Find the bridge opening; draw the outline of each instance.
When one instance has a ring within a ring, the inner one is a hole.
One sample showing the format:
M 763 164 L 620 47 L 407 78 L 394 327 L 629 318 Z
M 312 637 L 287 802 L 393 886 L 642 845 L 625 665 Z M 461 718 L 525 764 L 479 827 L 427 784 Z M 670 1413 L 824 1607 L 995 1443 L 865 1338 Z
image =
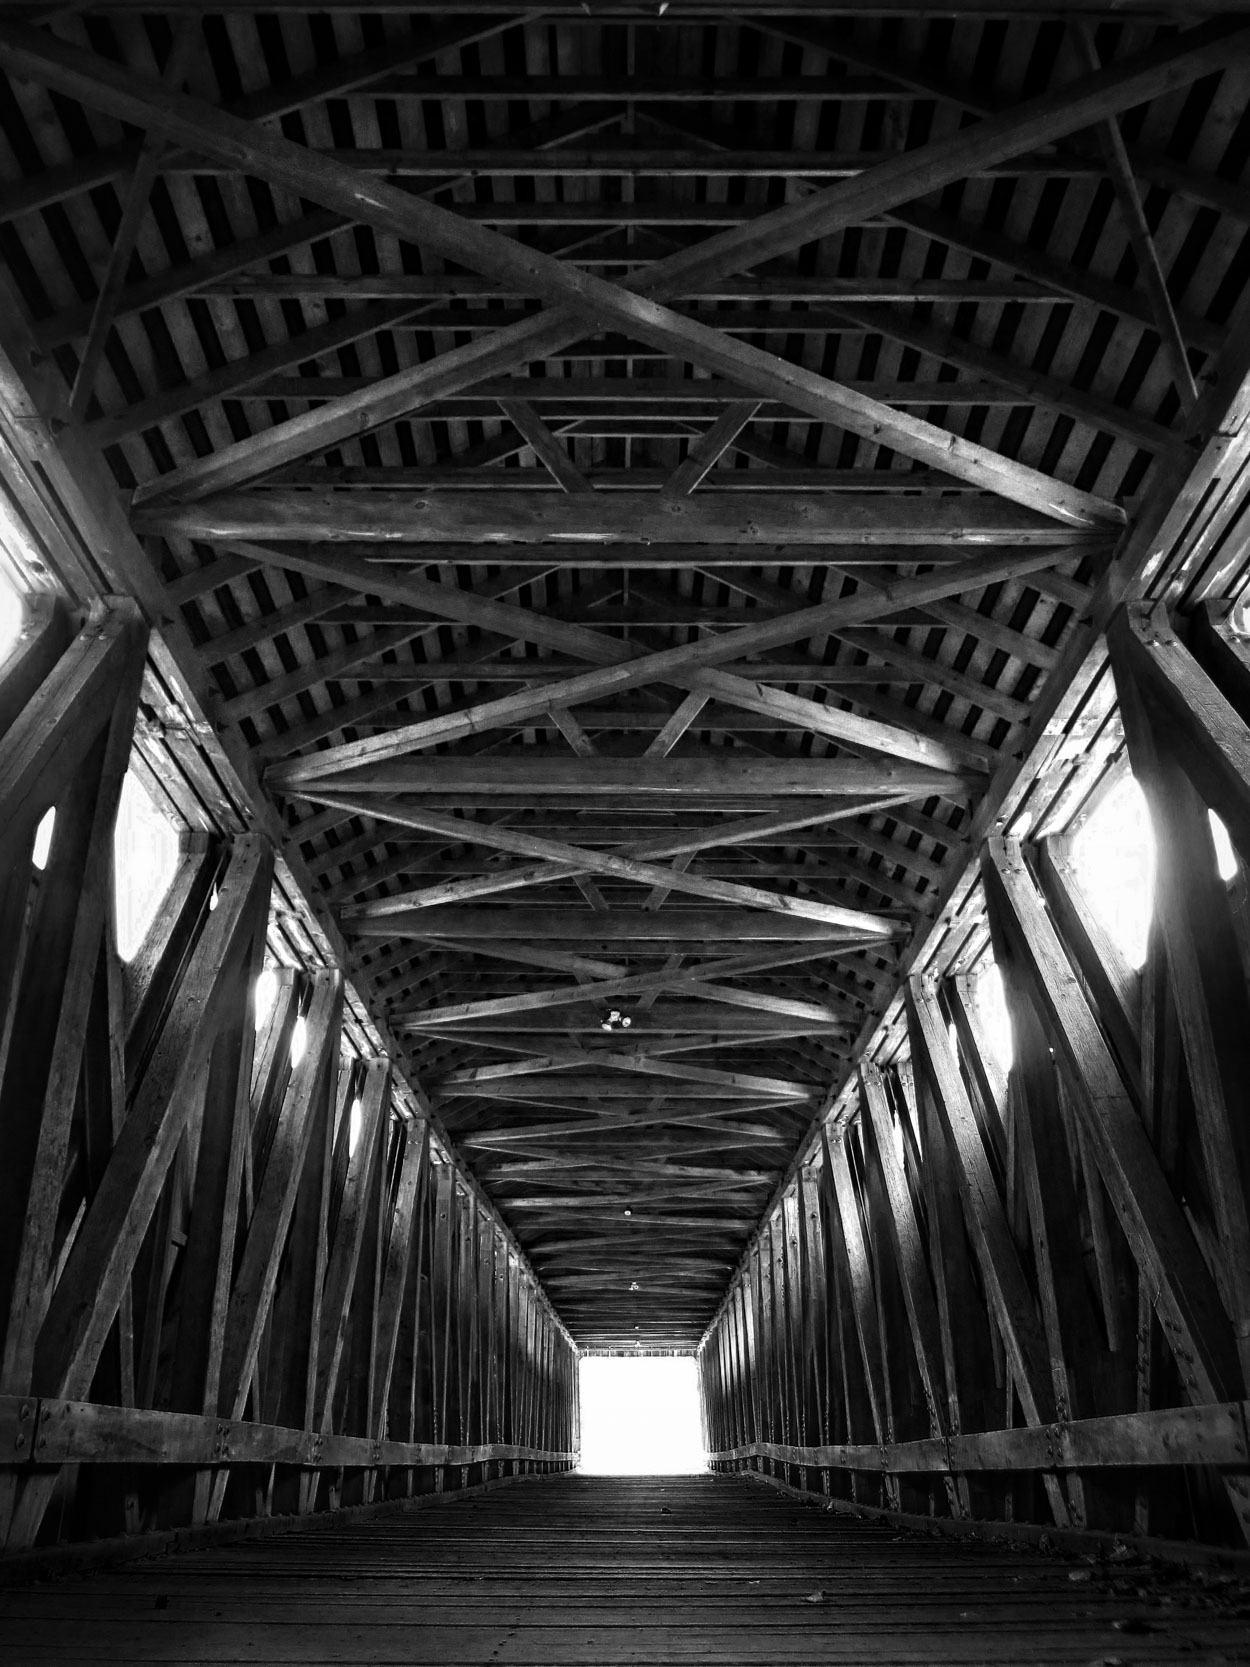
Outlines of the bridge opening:
M 631 1356 L 586 1354 L 579 1362 L 579 1397 L 581 1428 L 581 1472 L 594 1475 L 685 1475 L 705 1472 L 709 1466 L 700 1407 L 697 1361 L 695 1355 L 653 1355 Z

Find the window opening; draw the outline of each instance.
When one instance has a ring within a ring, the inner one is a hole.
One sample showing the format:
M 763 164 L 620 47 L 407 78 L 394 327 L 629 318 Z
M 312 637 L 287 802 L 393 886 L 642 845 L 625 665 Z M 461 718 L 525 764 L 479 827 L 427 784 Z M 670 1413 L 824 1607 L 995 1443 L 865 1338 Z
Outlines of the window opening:
M 56 816 L 55 807 L 50 807 L 37 826 L 32 848 L 31 860 L 34 867 L 39 870 L 45 869 L 50 852 Z
M 159 809 L 133 771 L 128 771 L 123 781 L 114 834 L 115 902 L 118 953 L 123 961 L 130 961 L 140 948 L 145 935 L 173 881 L 179 861 L 179 835 L 172 821 Z
M 707 1469 L 700 1410 L 697 1360 L 692 1356 L 663 1355 L 634 1357 L 585 1355 L 579 1361 L 579 1388 L 582 1473 L 608 1475 L 669 1475 L 701 1473 Z
M 1213 810 L 1207 810 L 1215 851 L 1219 877 L 1226 885 L 1236 877 L 1238 870 L 1238 859 L 1226 826 Z
M 1071 862 L 1090 906 L 1131 967 L 1139 970 L 1145 963 L 1148 934 L 1153 907 L 1154 875 L 1154 841 L 1145 797 L 1135 778 L 1126 772 L 1089 815 L 1071 842 Z

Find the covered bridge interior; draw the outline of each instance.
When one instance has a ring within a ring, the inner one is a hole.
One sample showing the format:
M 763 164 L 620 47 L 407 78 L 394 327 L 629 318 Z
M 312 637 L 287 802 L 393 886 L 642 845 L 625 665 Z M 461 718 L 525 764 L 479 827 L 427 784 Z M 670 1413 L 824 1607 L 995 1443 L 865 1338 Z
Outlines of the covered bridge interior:
M 0 11 L 0 1121 L 0 1657 L 7 1661 L 1124 1660 L 1113 1625 L 1135 1630 L 1134 1661 L 1181 1647 L 1111 1576 L 1161 1554 L 1235 1581 L 1250 1568 L 1250 547 L 1250 6 L 1197 0 L 758 0 L 403 3 L 399 0 L 47 0 Z M 708 1473 L 633 1484 L 577 1476 L 581 1355 L 696 1355 Z M 1246 1614 L 1211 1602 L 1187 1611 L 1188 1649 L 1236 1660 Z

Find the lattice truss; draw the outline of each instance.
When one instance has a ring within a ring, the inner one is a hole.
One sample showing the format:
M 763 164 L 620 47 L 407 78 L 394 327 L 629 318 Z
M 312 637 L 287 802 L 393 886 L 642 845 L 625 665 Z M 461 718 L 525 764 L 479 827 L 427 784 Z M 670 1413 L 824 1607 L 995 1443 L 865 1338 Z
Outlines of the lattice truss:
M 536 13 L 267 8 L 240 2 L 226 13 L 112 3 L 0 24 L 0 246 L 9 269 L 6 329 L 23 333 L 63 455 L 110 474 L 145 549 L 164 632 L 194 668 L 212 721 L 282 810 L 290 849 L 356 948 L 351 973 L 407 1045 L 406 1064 L 511 1223 L 575 1334 L 589 1343 L 631 1338 L 640 1299 L 652 1339 L 696 1340 L 779 1179 L 882 1012 L 1024 754 L 1038 707 L 1069 671 L 1095 586 L 1132 532 L 1136 507 L 1168 493 L 1211 431 L 1247 268 L 1247 30 L 1234 19 L 876 18 L 823 10 L 557 5 Z

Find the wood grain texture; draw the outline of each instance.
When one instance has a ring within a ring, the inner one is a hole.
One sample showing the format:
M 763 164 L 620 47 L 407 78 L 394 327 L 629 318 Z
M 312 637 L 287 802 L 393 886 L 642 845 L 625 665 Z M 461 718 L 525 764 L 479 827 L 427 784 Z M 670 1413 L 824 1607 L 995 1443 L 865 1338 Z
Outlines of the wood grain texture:
M 116 1661 L 372 1663 L 606 1662 L 997 1662 L 1079 1663 L 1121 1655 L 1127 1629 L 1137 1662 L 1238 1656 L 1243 1626 L 1231 1606 L 1160 1607 L 1161 1587 L 1135 1562 L 1129 1582 L 1070 1557 L 1019 1547 L 951 1540 L 884 1522 L 856 1521 L 737 1478 L 667 1477 L 528 1480 L 478 1497 L 337 1525 L 314 1526 L 261 1541 L 181 1554 L 0 1596 L 0 1647 L 11 1659 L 92 1664 Z M 1185 1599 L 1203 1589 L 1176 1573 L 1167 1590 Z

